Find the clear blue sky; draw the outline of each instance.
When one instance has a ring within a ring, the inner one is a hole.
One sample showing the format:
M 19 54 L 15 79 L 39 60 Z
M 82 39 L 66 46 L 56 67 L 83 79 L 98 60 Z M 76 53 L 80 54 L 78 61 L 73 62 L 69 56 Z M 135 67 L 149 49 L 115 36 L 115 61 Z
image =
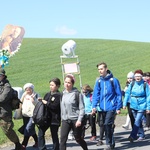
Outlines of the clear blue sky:
M 133 41 L 150 42 L 150 0 L 2 0 L 1 3 L 0 35 L 7 24 L 11 24 L 20 26 L 24 27 L 25 31 L 25 37 L 28 38 L 85 38 L 108 39 L 112 39 Z

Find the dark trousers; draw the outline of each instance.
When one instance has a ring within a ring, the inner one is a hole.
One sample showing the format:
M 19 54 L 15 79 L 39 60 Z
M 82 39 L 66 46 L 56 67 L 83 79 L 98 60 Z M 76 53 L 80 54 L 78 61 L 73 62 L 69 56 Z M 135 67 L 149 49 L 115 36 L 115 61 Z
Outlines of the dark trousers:
M 106 145 L 110 145 L 110 147 L 114 147 L 115 145 L 114 136 L 113 138 L 114 128 L 114 124 L 116 113 L 116 111 L 105 111 L 107 112 L 102 112 L 102 116 L 104 120 L 103 119 L 104 123 L 105 135 L 106 141 Z
M 55 125 L 51 125 L 49 126 L 40 126 L 39 129 L 38 135 L 38 139 L 39 143 L 38 141 L 39 150 L 46 150 L 45 139 L 45 134 L 46 130 L 50 127 L 51 134 L 53 143 L 53 150 L 59 150 L 59 143 L 58 132 L 59 126 Z
M 87 114 L 85 115 L 86 125 L 89 120 L 89 124 L 91 127 L 91 134 L 92 136 L 96 136 L 96 114 L 92 115 L 90 113 L 88 116 Z
M 72 129 L 73 133 L 74 136 L 76 141 L 83 149 L 84 150 L 88 150 L 87 145 L 83 138 L 82 137 L 82 129 L 84 128 L 83 126 L 85 125 L 81 125 L 81 126 L 76 128 L 75 126 L 76 120 L 63 120 L 61 124 L 61 131 L 60 146 L 60 150 L 66 150 L 66 144 L 68 137 L 68 135 L 71 129 Z
M 98 111 L 97 116 L 97 121 L 100 128 L 100 131 L 99 140 L 103 140 L 104 136 L 104 121 L 105 117 L 101 111 Z
M 130 107 L 130 103 L 127 103 L 127 107 L 129 115 L 131 122 L 132 130 L 134 125 L 135 120 L 133 115 L 132 110 Z
M 146 112 L 146 126 L 149 127 L 150 127 L 150 114 L 147 114 Z

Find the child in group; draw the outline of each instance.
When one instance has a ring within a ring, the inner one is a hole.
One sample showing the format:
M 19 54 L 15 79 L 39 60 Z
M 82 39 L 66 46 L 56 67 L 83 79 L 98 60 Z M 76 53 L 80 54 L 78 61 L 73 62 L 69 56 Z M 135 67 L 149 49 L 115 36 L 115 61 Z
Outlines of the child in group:
M 96 139 L 96 114 L 91 114 L 92 110 L 92 94 L 93 90 L 88 84 L 84 84 L 86 85 L 83 85 L 82 89 L 83 97 L 85 108 L 85 119 L 86 125 L 88 121 L 89 123 L 89 124 L 91 127 L 91 132 L 92 138 L 91 136 L 90 141 L 95 141 Z

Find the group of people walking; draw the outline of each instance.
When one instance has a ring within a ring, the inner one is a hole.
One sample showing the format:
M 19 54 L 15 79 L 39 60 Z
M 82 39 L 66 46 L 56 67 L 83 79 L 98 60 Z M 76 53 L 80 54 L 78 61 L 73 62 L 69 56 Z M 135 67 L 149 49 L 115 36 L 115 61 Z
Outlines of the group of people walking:
M 45 134 L 48 129 L 50 129 L 53 145 L 53 150 L 66 150 L 67 146 L 67 141 L 69 133 L 72 130 L 74 137 L 76 141 L 84 150 L 89 150 L 86 142 L 84 139 L 87 126 L 88 124 L 91 128 L 91 136 L 90 141 L 95 141 L 97 137 L 96 123 L 97 121 L 100 128 L 99 137 L 99 141 L 97 142 L 97 146 L 104 144 L 103 140 L 105 135 L 106 145 L 105 150 L 111 150 L 115 148 L 115 141 L 114 137 L 115 121 L 116 115 L 121 113 L 121 108 L 125 109 L 128 108 L 128 113 L 129 115 L 128 120 L 131 120 L 132 130 L 130 134 L 128 140 L 133 143 L 136 139 L 140 141 L 144 139 L 145 135 L 142 124 L 142 121 L 144 117 L 148 118 L 150 113 L 150 97 L 149 86 L 150 80 L 144 80 L 142 70 L 137 70 L 133 73 L 134 72 L 130 72 L 127 76 L 127 80 L 126 87 L 122 92 L 120 85 L 119 80 L 113 76 L 112 72 L 108 68 L 106 63 L 102 62 L 96 66 L 100 75 L 101 76 L 97 78 L 93 89 L 87 84 L 83 85 L 81 92 L 74 86 L 75 82 L 75 77 L 71 74 L 67 74 L 64 79 L 64 89 L 61 93 L 59 89 L 61 85 L 61 82 L 59 78 L 52 78 L 49 82 L 50 91 L 45 94 L 42 99 L 34 90 L 34 85 L 31 83 L 26 83 L 23 88 L 24 92 L 21 99 L 22 103 L 23 126 L 19 130 L 24 136 L 22 143 L 21 144 L 17 135 L 13 129 L 12 114 L 11 108 L 8 105 L 11 99 L 10 85 L 6 75 L 4 69 L 0 69 L 0 123 L 3 122 L 0 125 L 8 138 L 15 143 L 15 150 L 26 150 L 26 149 L 30 136 L 32 136 L 35 142 L 33 147 L 37 147 L 41 150 L 46 150 Z M 46 108 L 47 112 L 47 121 L 42 125 L 38 126 L 38 136 L 35 130 L 35 125 L 32 117 L 35 106 L 39 101 L 43 103 Z M 121 127 L 128 128 L 128 124 L 126 124 Z M 59 136 L 59 126 L 60 128 L 60 139 Z

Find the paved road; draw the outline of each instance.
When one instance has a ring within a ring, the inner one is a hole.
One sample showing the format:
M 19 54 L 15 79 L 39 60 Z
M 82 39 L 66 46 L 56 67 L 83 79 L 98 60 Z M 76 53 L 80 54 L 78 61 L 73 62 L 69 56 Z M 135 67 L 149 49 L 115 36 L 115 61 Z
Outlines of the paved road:
M 145 140 L 143 141 L 137 142 L 136 140 L 134 143 L 130 143 L 127 139 L 131 131 L 132 130 L 126 130 L 121 127 L 118 121 L 117 120 L 116 122 L 116 126 L 114 136 L 115 136 L 116 146 L 115 150 L 127 150 L 125 149 L 132 150 L 150 150 L 150 130 L 145 132 L 146 136 Z M 100 146 L 96 146 L 96 142 L 89 142 L 90 136 L 89 134 L 85 136 L 85 139 L 87 143 L 88 147 L 89 150 L 104 150 L 102 149 L 106 146 L 104 145 Z M 80 146 L 73 140 L 74 141 L 68 141 L 67 144 L 67 150 L 82 150 Z M 48 140 L 47 143 L 47 148 L 48 150 L 52 150 L 52 142 Z M 2 148 L 1 146 L 0 150 L 9 150 L 13 149 L 13 146 L 11 145 L 8 146 Z M 36 150 L 38 149 L 32 148 L 32 144 L 31 142 L 27 148 L 27 150 Z M 120 117 L 117 119 L 121 119 Z M 99 132 L 99 128 L 97 131 Z M 118 125 L 117 123 L 118 122 Z

